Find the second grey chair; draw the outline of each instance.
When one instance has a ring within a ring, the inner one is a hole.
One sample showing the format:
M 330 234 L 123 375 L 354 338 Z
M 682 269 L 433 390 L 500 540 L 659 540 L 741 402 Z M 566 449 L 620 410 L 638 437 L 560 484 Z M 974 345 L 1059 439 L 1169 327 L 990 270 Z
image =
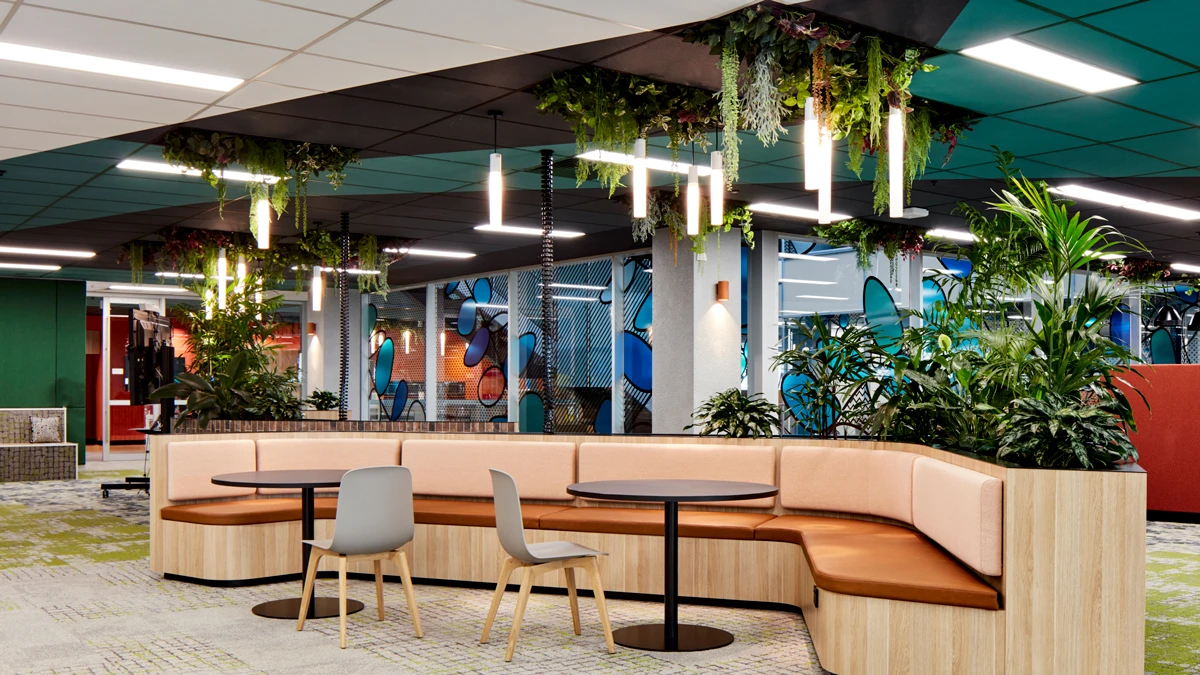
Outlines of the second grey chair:
M 481 643 L 486 643 L 509 578 L 516 569 L 522 569 L 521 584 L 505 657 L 506 662 L 512 660 L 524 612 L 535 575 L 563 570 L 565 576 L 575 635 L 581 634 L 574 570 L 579 567 L 589 575 L 606 640 L 608 652 L 614 654 L 615 648 L 596 557 L 607 554 L 572 542 L 556 541 L 530 544 L 526 542 L 518 490 L 514 478 L 501 470 L 490 469 L 493 485 L 496 526 L 500 543 L 508 556 L 502 565 L 481 638 Z
M 334 557 L 338 559 L 340 622 L 340 648 L 346 649 L 347 601 L 347 563 L 368 560 L 373 561 L 379 620 L 384 620 L 382 560 L 392 560 L 399 570 L 417 638 L 423 635 L 406 555 L 397 549 L 413 540 L 415 530 L 411 471 L 402 466 L 380 466 L 355 469 L 347 472 L 341 481 L 333 539 L 305 540 L 312 548 L 297 626 L 298 631 L 303 629 L 314 585 L 319 562 L 322 557 Z

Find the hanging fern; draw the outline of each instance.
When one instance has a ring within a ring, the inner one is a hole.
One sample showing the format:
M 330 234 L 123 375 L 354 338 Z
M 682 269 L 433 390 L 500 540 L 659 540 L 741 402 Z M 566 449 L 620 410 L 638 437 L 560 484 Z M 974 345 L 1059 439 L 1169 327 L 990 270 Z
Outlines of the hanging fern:
M 722 88 L 719 93 L 721 125 L 723 132 L 723 150 L 724 172 L 727 186 L 732 187 L 738 179 L 739 167 L 739 138 L 736 131 L 740 128 L 740 116 L 738 90 L 738 77 L 740 66 L 740 57 L 735 47 L 730 44 L 725 46 L 721 56 Z
M 755 132 L 760 142 L 766 147 L 771 147 L 778 142 L 780 134 L 788 134 L 782 125 L 783 105 L 781 101 L 781 92 L 776 82 L 778 66 L 775 60 L 774 51 L 762 50 L 751 64 L 746 91 L 742 103 L 742 110 L 745 128 Z

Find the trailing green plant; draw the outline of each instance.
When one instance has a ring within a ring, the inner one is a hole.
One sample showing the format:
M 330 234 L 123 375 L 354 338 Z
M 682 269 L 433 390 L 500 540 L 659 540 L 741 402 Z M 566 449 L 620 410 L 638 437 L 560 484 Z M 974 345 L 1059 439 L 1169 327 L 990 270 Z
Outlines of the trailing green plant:
M 1106 263 L 1105 268 L 1108 273 L 1135 284 L 1150 284 L 1159 282 L 1171 276 L 1171 268 L 1166 262 L 1141 258 L 1125 258 Z
M 330 411 L 339 408 L 340 397 L 333 392 L 325 390 L 315 390 L 310 396 L 303 400 L 303 403 L 318 411 Z
M 692 416 L 696 423 L 685 426 L 684 431 L 698 427 L 701 435 L 718 435 L 731 438 L 772 438 L 779 426 L 779 407 L 763 398 L 761 394 L 747 395 L 736 388 L 732 388 L 713 395 L 694 411 Z
M 127 260 L 131 271 L 131 282 L 135 284 L 141 284 L 143 281 L 143 274 L 145 262 L 145 249 L 139 242 L 133 242 L 122 248 L 122 253 L 118 258 L 118 264 Z
M 888 222 L 852 218 L 825 225 L 814 226 L 813 234 L 835 247 L 849 246 L 855 250 L 858 269 L 869 269 L 872 256 L 878 251 L 882 251 L 891 263 L 894 277 L 894 265 L 897 257 L 910 259 L 920 254 L 925 243 L 923 230 L 905 225 Z
M 727 187 L 732 187 L 739 177 L 740 151 L 740 139 L 736 131 L 740 128 L 740 106 L 738 98 L 738 78 L 740 67 L 740 58 L 734 45 L 726 45 L 721 51 L 722 88 L 718 95 L 721 126 L 724 131 L 722 148 L 724 173 Z

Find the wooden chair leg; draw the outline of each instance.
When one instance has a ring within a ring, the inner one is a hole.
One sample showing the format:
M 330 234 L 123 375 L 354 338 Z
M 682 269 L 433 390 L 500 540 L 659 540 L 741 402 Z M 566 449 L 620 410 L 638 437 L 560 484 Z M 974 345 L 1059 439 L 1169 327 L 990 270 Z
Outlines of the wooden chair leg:
M 339 590 L 339 607 L 340 629 L 340 648 L 346 649 L 347 603 L 347 560 L 346 556 L 338 556 Z
M 410 572 L 405 552 L 399 551 L 396 555 L 397 564 L 401 575 L 407 602 L 410 613 L 414 626 L 415 634 L 417 638 L 423 637 L 423 633 Z
M 516 607 L 514 613 L 513 624 L 511 629 L 505 658 L 505 662 L 510 662 L 513 656 L 526 606 L 533 581 L 533 567 L 523 567 L 522 572 L 522 581 Z
M 596 557 L 588 557 L 586 569 L 590 577 L 597 606 L 605 636 L 608 652 L 615 653 L 615 646 L 605 600 L 603 588 Z
M 317 568 L 322 554 L 313 551 L 310 557 L 309 564 L 304 583 L 302 601 L 299 613 L 296 630 L 300 631 L 303 629 L 313 593 Z
M 581 634 L 575 575 L 575 570 L 571 567 L 567 567 L 563 569 L 565 576 L 574 632 L 577 636 Z
M 376 558 L 373 562 L 377 600 L 378 620 L 383 621 L 385 617 L 384 612 L 383 582 L 382 567 L 382 561 Z
M 506 588 L 508 579 L 517 565 L 517 561 L 509 556 L 502 564 L 498 577 L 497 583 L 488 612 L 480 641 L 482 645 L 487 643 L 492 626 Z

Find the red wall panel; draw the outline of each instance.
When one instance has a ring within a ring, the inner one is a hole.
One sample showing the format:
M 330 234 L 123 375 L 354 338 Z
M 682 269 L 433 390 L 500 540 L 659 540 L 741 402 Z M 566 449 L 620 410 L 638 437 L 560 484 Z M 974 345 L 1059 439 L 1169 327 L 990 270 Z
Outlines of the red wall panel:
M 1136 393 L 1127 391 L 1134 409 L 1138 430 L 1130 436 L 1140 456 L 1139 463 L 1147 472 L 1148 510 L 1200 513 L 1200 399 L 1200 365 L 1156 365 L 1139 367 L 1125 379 L 1145 397 L 1149 410 Z

